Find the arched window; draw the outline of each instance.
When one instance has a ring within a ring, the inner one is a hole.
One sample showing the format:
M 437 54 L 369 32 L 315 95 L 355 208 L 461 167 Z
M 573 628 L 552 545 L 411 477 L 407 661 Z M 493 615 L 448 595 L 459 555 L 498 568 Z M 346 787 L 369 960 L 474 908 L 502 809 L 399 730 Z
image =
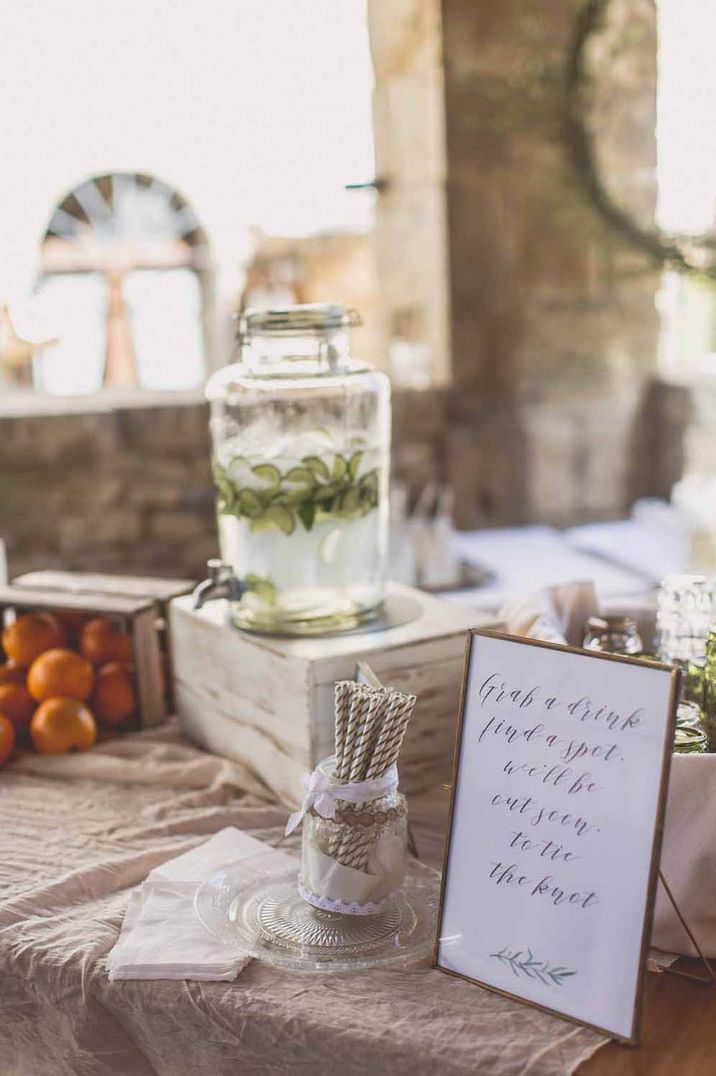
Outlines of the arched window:
M 58 342 L 38 359 L 34 378 L 38 388 L 63 394 L 95 391 L 102 387 L 140 387 L 150 389 L 187 389 L 199 385 L 204 377 L 210 325 L 211 270 L 208 240 L 191 206 L 178 192 L 149 174 L 121 172 L 89 177 L 65 196 L 53 211 L 41 245 L 41 266 L 37 292 Z

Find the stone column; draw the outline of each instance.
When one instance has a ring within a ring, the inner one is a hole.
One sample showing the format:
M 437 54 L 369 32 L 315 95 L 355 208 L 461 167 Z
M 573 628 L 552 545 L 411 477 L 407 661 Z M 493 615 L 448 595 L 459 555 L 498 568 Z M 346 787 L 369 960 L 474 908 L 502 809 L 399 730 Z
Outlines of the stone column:
M 577 3 L 573 0 L 443 0 L 452 355 L 451 420 L 448 433 L 448 474 L 457 492 L 458 523 L 463 526 L 542 520 L 558 523 L 620 514 L 639 485 L 634 432 L 647 385 L 656 366 L 658 321 L 654 305 L 658 277 L 596 213 L 576 180 L 567 150 L 563 120 L 564 66 Z M 612 71 L 620 115 L 635 117 L 630 136 L 628 123 L 609 124 L 608 165 L 616 183 L 646 176 L 647 202 L 653 209 L 656 58 L 655 11 L 652 1 L 620 2 L 621 16 L 631 18 L 636 8 L 643 27 L 635 65 L 633 48 L 621 69 Z
M 386 183 L 379 196 L 376 215 L 375 254 L 379 285 L 378 301 L 382 336 L 385 341 L 404 340 L 424 354 L 431 384 L 447 384 L 450 376 L 449 341 L 448 246 L 445 193 L 444 95 L 440 0 L 368 0 L 370 36 L 375 78 L 373 109 L 377 177 Z

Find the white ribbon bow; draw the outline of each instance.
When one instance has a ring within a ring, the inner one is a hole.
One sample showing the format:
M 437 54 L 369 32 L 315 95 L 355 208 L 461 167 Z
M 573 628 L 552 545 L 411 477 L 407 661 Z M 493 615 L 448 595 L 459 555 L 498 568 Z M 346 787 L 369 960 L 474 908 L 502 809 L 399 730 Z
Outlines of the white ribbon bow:
M 355 803 L 363 803 L 377 799 L 398 787 L 398 770 L 396 764 L 392 764 L 382 776 L 368 779 L 364 781 L 342 784 L 333 784 L 331 778 L 317 767 L 312 773 L 303 775 L 301 781 L 306 793 L 300 809 L 290 815 L 285 831 L 286 836 L 290 835 L 302 821 L 305 814 L 313 808 L 322 818 L 335 818 L 335 801 L 340 800 Z

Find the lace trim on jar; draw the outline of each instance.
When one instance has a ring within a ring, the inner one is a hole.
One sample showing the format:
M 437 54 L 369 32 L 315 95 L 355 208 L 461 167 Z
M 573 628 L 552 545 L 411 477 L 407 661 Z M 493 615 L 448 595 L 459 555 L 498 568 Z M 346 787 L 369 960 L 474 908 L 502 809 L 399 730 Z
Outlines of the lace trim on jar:
M 397 898 L 403 893 L 399 888 L 393 891 L 380 901 L 376 903 L 370 902 L 363 904 L 352 902 L 347 902 L 318 895 L 307 889 L 303 884 L 302 879 L 298 879 L 298 891 L 303 900 L 315 907 L 322 910 L 343 914 L 356 915 L 371 915 L 379 913 L 394 903 Z

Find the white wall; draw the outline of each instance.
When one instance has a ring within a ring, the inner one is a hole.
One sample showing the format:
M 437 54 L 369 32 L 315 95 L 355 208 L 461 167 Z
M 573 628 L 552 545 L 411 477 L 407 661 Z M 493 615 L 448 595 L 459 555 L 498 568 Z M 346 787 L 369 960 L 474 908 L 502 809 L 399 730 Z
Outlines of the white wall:
M 659 223 L 666 231 L 699 233 L 712 230 L 716 225 L 716 127 L 713 120 L 716 91 L 716 65 L 713 60 L 716 41 L 716 5 L 710 0 L 659 0 L 659 68 L 657 136 L 659 193 L 658 212 Z
M 21 312 L 34 281 L 38 243 L 57 198 L 88 175 L 117 170 L 151 172 L 180 190 L 192 203 L 211 240 L 218 273 L 218 298 L 227 302 L 237 293 L 240 263 L 247 257 L 252 223 L 278 234 L 303 234 L 342 226 L 366 228 L 371 224 L 372 200 L 343 191 L 343 184 L 372 179 L 371 74 L 364 0 L 1 0 L 0 25 L 0 302 L 9 301 Z

